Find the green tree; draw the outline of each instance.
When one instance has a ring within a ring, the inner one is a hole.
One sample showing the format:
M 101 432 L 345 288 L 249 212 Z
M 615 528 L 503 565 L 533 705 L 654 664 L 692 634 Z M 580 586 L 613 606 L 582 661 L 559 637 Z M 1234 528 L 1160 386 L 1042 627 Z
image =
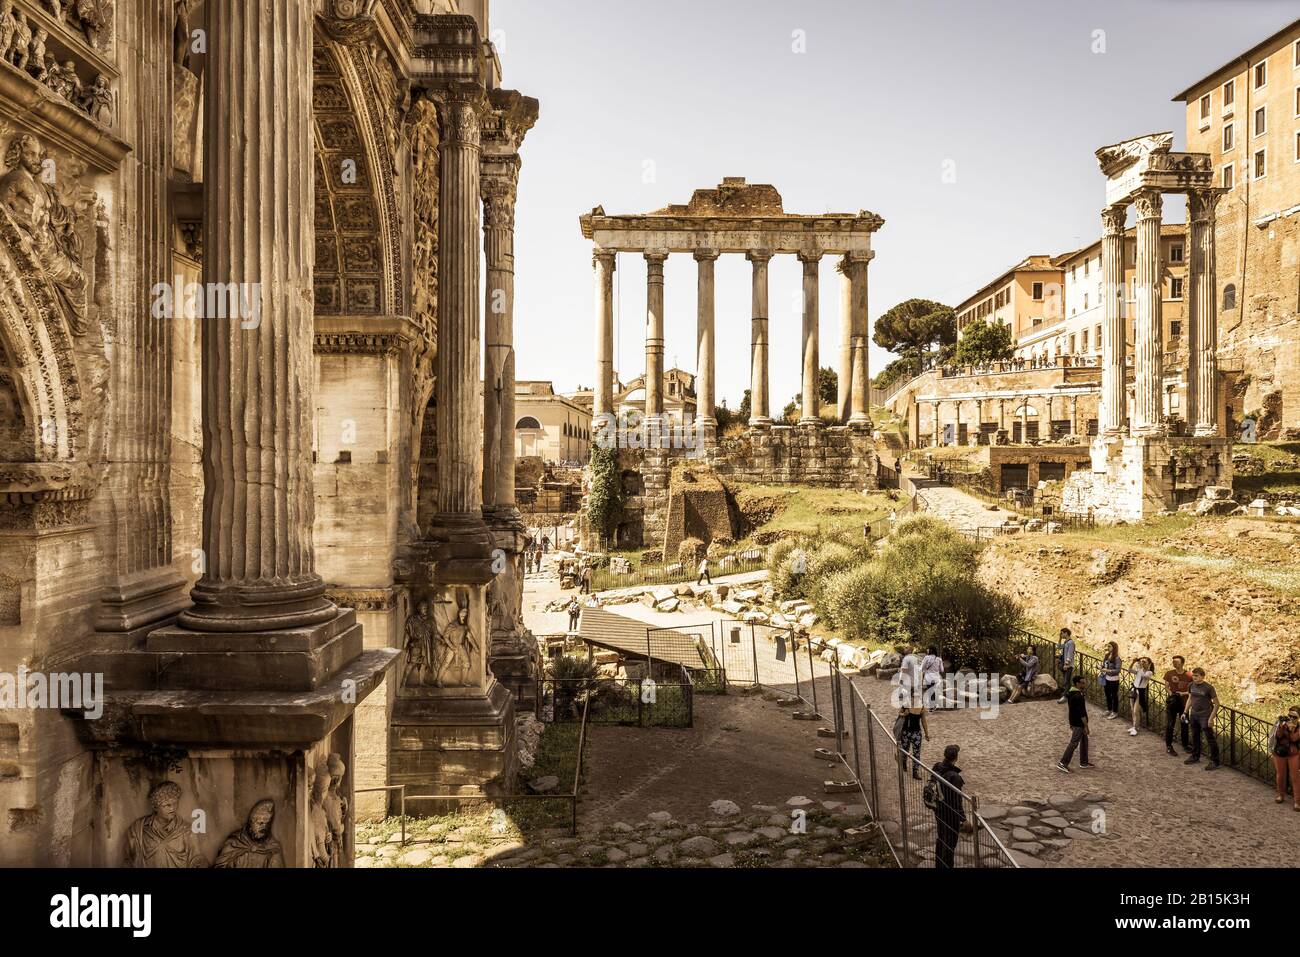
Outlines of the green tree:
M 751 390 L 746 388 L 736 414 L 737 418 L 742 422 L 747 423 L 752 415 L 752 403 Z
M 602 540 L 609 538 L 623 505 L 623 488 L 618 466 L 618 450 L 614 448 L 603 448 L 598 445 L 592 445 L 590 455 L 592 478 L 587 503 L 588 517 L 592 531 Z
M 915 356 L 904 354 L 890 361 L 873 379 L 873 384 L 876 388 L 887 391 L 900 382 L 911 377 L 916 371 L 916 360 Z
M 820 401 L 823 405 L 827 404 L 834 405 L 838 399 L 838 376 L 836 371 L 829 367 L 820 367 L 818 377 L 818 390 Z
M 1000 322 L 989 323 L 982 318 L 976 318 L 965 326 L 957 343 L 954 354 L 955 361 L 959 364 L 977 366 L 1009 359 L 1013 356 L 1013 346 L 1010 328 Z
M 955 312 L 950 308 L 938 302 L 922 299 L 909 299 L 893 307 L 876 319 L 872 341 L 893 353 L 912 358 L 917 374 L 921 371 L 924 358 L 936 348 L 954 344 L 957 339 Z

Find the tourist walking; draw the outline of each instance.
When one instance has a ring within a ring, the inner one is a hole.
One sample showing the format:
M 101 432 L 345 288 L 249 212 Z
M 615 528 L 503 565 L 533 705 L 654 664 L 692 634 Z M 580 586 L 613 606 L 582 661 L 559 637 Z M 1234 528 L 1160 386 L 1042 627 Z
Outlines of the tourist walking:
M 577 632 L 581 607 L 576 596 L 572 596 L 566 608 L 569 619 L 569 632 Z
M 1119 697 L 1122 663 L 1117 643 L 1112 641 L 1108 644 L 1106 656 L 1102 661 L 1101 679 L 1105 696 L 1106 708 L 1105 718 L 1112 719 L 1118 717 Z
M 1059 771 L 1070 773 L 1069 766 L 1077 748 L 1080 758 L 1080 767 L 1086 769 L 1094 767 L 1089 760 L 1089 726 L 1084 692 L 1083 687 L 1085 680 L 1082 675 L 1072 677 L 1072 684 L 1067 693 L 1067 708 L 1068 722 L 1071 732 L 1071 738 L 1061 758 L 1056 766 Z
M 900 708 L 901 729 L 899 736 L 900 759 L 903 763 L 903 770 L 906 771 L 910 765 L 912 778 L 921 780 L 920 761 L 923 738 L 928 741 L 930 736 L 924 708 L 920 699 L 913 699 L 912 705 Z
M 1137 735 L 1138 713 L 1140 708 L 1144 722 L 1149 719 L 1149 683 L 1154 673 L 1154 663 L 1149 657 L 1141 657 L 1128 669 L 1133 676 L 1133 682 L 1130 690 L 1131 724 L 1129 733 L 1132 737 Z
M 1069 690 L 1072 686 L 1072 679 L 1074 670 L 1076 649 L 1071 630 L 1067 628 L 1062 628 L 1059 633 L 1061 644 L 1057 657 L 1062 673 L 1062 696 L 1057 703 L 1066 703 Z
M 942 687 L 944 670 L 944 663 L 936 646 L 930 646 L 920 665 L 926 707 L 932 713 L 938 709 L 944 700 Z
M 1199 667 L 1192 670 L 1192 679 L 1188 692 L 1188 716 L 1191 727 L 1192 751 L 1184 763 L 1191 764 L 1200 763 L 1202 735 L 1207 739 L 1210 758 L 1205 770 L 1214 770 L 1220 767 L 1218 743 L 1212 727 L 1212 722 L 1219 705 L 1214 687 L 1205 680 L 1205 671 Z
M 1172 659 L 1173 666 L 1171 670 L 1166 672 L 1163 679 L 1167 689 L 1165 742 L 1167 754 L 1178 755 L 1173 746 L 1173 739 L 1175 724 L 1180 728 L 1181 743 L 1184 753 L 1190 753 L 1189 728 L 1186 710 L 1188 693 L 1192 678 L 1185 666 L 1184 656 L 1178 655 Z
M 958 745 L 952 744 L 945 746 L 943 760 L 935 764 L 931 770 L 944 783 L 932 782 L 935 793 L 932 807 L 936 822 L 937 830 L 935 850 L 935 868 L 952 869 L 959 833 L 966 820 L 963 803 L 964 780 L 956 763 L 960 749 Z
M 540 573 L 542 569 L 543 550 L 540 544 L 534 548 L 534 568 L 536 572 Z
M 1039 667 L 1039 661 L 1036 645 L 1031 645 L 1026 653 L 1018 656 L 1021 667 L 1021 673 L 1019 683 L 1009 698 L 1009 703 L 1015 703 L 1030 686 L 1038 673 Z
M 1270 750 L 1275 768 L 1276 780 L 1276 803 L 1282 804 L 1286 797 L 1288 774 L 1289 774 L 1294 810 L 1300 813 L 1300 706 L 1292 706 L 1287 714 L 1280 716 L 1270 736 Z
M 546 552 L 550 550 L 551 541 L 549 536 L 543 535 L 541 542 L 541 551 Z
M 706 556 L 700 562 L 697 569 L 697 586 L 703 583 L 712 584 L 710 572 L 710 559 Z
M 581 590 L 581 594 L 592 594 L 592 568 L 590 564 L 584 563 L 580 572 Z

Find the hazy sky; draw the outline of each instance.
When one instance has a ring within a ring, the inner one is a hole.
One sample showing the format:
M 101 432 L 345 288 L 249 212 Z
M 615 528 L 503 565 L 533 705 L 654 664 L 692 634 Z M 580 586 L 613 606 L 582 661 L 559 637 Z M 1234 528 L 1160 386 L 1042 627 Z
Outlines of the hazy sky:
M 1104 185 L 1093 154 L 1097 147 L 1145 133 L 1173 129 L 1176 149 L 1185 148 L 1184 109 L 1169 98 L 1297 17 L 1297 4 L 1278 0 L 797 0 L 494 0 L 492 33 L 502 52 L 503 84 L 540 99 L 540 119 L 525 141 L 517 212 L 515 329 L 518 378 L 552 379 L 561 392 L 594 382 L 592 245 L 580 235 L 578 216 L 601 204 L 609 214 L 650 212 L 732 175 L 777 186 L 790 213 L 874 211 L 885 218 L 869 273 L 871 318 L 904 299 L 923 296 L 953 305 L 1028 254 L 1066 252 L 1098 237 Z M 735 408 L 749 382 L 750 266 L 737 254 L 717 261 L 717 397 Z M 777 413 L 799 389 L 799 262 L 782 255 L 771 264 L 771 402 Z M 644 370 L 645 266 L 640 255 L 622 254 L 616 275 L 616 370 L 626 381 Z M 666 363 L 694 371 L 695 262 L 677 254 L 666 263 Z M 828 256 L 821 271 L 821 364 L 835 365 L 840 278 Z M 890 357 L 872 345 L 871 374 Z M 945 162 L 955 163 L 955 182 L 944 183 Z M 1182 210 L 1166 203 L 1166 218 L 1181 220 Z M 1102 30 L 1105 53 L 1092 52 Z M 797 30 L 806 50 L 795 52 Z

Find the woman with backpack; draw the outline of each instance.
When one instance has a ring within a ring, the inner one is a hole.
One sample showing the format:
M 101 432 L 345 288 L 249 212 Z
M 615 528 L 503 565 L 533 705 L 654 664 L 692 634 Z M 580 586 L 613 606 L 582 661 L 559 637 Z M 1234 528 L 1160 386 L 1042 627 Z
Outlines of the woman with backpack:
M 915 706 L 911 707 L 905 706 L 900 708 L 898 745 L 901 753 L 900 758 L 904 763 L 904 771 L 908 765 L 908 754 L 911 754 L 911 772 L 914 779 L 920 780 L 920 757 L 923 737 L 928 740 L 929 736 L 926 714 L 922 699 L 918 695 L 912 702 Z
M 1286 715 L 1280 716 L 1270 736 L 1270 747 L 1276 774 L 1276 794 L 1275 803 L 1282 804 L 1286 797 L 1287 777 L 1289 772 L 1295 811 L 1300 812 L 1300 706 L 1292 706 Z
M 1106 710 L 1105 718 L 1110 719 L 1118 717 L 1119 693 L 1122 665 L 1117 643 L 1113 641 L 1108 644 L 1106 656 L 1102 663 L 1100 676 L 1105 696 Z

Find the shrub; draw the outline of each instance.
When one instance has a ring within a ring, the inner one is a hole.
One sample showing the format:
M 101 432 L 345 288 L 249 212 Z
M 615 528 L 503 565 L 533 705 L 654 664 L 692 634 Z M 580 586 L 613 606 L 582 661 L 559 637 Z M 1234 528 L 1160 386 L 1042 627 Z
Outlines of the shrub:
M 682 540 L 679 544 L 677 552 L 677 561 L 683 565 L 687 570 L 693 570 L 704 556 L 706 552 L 705 545 L 700 539 L 688 537 Z

